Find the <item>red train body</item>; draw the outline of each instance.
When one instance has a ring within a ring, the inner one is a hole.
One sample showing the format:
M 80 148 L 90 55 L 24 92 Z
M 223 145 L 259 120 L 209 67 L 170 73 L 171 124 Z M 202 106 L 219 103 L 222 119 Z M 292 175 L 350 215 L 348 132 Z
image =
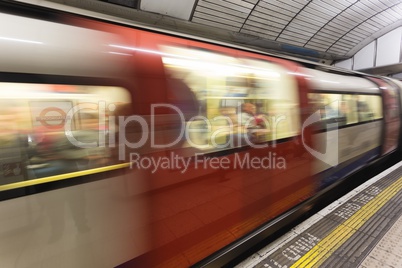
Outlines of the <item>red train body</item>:
M 3 196 L 2 229 L 12 232 L 14 226 L 4 221 L 11 215 L 21 223 L 17 226 L 51 237 L 48 242 L 23 232 L 14 233 L 10 238 L 43 251 L 53 244 L 53 255 L 37 262 L 50 264 L 54 255 L 70 260 L 82 249 L 87 253 L 76 261 L 80 264 L 131 267 L 185 267 L 193 265 L 214 253 L 235 244 L 264 224 L 280 219 L 281 215 L 356 171 L 398 150 L 400 139 L 400 85 L 395 81 L 272 56 L 260 52 L 137 27 L 121 22 L 117 23 L 54 11 L 54 19 L 44 20 L 33 6 L 6 5 L 7 9 L 0 17 L 12 25 L 23 24 L 36 29 L 34 33 L 16 26 L 10 32 L 0 31 L 0 52 L 5 58 L 5 64 L 1 67 L 2 139 L 3 155 L 0 191 Z M 34 253 L 27 249 L 24 254 L 14 256 L 28 262 Z M 246 103 L 253 105 L 255 112 L 245 112 Z M 77 242 L 70 242 L 69 236 L 77 233 Z M 68 252 L 62 251 L 66 244 L 72 249 Z M 247 125 L 241 122 L 249 115 Z M 12 127 L 12 119 L 19 124 Z M 63 212 L 66 203 L 69 209 Z

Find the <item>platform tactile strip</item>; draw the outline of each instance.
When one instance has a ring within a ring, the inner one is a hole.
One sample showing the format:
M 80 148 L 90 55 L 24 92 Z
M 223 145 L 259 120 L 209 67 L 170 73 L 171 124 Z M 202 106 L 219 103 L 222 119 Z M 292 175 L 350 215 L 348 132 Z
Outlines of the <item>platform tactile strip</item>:
M 270 267 L 274 268 L 297 267 L 360 267 L 374 267 L 376 260 L 367 265 L 365 259 L 372 249 L 390 229 L 402 214 L 402 167 L 399 167 L 361 192 L 351 198 L 318 221 L 314 225 L 297 235 L 258 263 L 255 267 Z M 375 257 L 370 256 L 370 259 L 379 260 Z

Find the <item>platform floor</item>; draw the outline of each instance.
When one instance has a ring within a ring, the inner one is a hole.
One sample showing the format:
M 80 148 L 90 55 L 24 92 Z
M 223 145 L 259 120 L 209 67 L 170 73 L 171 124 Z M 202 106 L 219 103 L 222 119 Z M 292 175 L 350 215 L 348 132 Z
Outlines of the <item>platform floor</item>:
M 382 267 L 402 267 L 402 161 L 366 182 L 345 196 L 333 203 L 299 225 L 274 242 L 268 245 L 239 264 L 237 268 L 262 267 L 282 268 L 297 267 L 362 267 L 367 268 Z

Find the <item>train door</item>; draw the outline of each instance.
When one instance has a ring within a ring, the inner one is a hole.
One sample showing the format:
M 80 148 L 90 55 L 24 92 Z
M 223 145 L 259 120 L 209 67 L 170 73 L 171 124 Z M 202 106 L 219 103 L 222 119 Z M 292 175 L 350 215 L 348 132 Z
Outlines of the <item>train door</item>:
M 379 79 L 373 79 L 380 87 L 382 91 L 383 102 L 384 112 L 384 126 L 382 151 L 382 155 L 388 154 L 392 152 L 397 149 L 398 143 L 399 132 L 400 126 L 398 98 L 398 93 L 396 89 L 386 82 Z
M 395 79 L 391 79 L 387 81 L 394 85 L 397 89 L 397 91 L 399 94 L 397 104 L 398 102 L 399 108 L 400 106 L 401 107 L 402 101 L 402 81 L 400 81 Z M 399 135 L 399 140 L 398 144 L 402 144 L 402 133 L 400 130 Z M 400 108 L 399 111 L 399 117 L 401 121 L 402 115 L 402 109 Z M 401 150 L 400 145 L 399 146 L 399 150 Z

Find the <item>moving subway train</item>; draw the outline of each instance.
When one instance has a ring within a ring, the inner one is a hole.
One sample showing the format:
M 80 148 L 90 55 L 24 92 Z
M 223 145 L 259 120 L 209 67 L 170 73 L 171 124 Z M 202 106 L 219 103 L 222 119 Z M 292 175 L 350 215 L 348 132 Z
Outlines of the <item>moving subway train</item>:
M 401 105 L 401 83 L 390 79 L 343 71 L 327 67 L 265 54 L 257 51 L 141 28 L 113 17 L 108 21 L 82 14 L 76 15 L 56 10 L 5 1 L 0 4 L 3 26 L 0 30 L 0 125 L 0 187 L 1 235 L 0 266 L 5 267 L 53 267 L 62 263 L 67 267 L 186 267 L 196 264 L 215 253 L 240 243 L 242 239 L 265 224 L 282 219 L 285 213 L 343 180 L 356 171 L 397 151 L 400 143 Z

